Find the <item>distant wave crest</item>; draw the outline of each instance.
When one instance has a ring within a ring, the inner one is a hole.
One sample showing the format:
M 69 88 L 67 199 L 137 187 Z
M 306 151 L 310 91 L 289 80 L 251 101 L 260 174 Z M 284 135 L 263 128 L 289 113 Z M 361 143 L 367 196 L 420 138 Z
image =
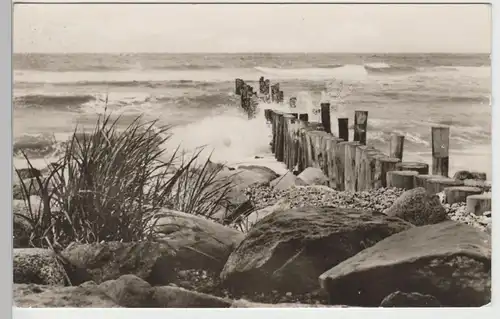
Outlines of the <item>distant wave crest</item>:
M 95 97 L 91 95 L 59 95 L 31 94 L 15 97 L 14 101 L 14 105 L 18 107 L 38 107 L 61 108 L 70 108 L 84 104 L 95 100 Z

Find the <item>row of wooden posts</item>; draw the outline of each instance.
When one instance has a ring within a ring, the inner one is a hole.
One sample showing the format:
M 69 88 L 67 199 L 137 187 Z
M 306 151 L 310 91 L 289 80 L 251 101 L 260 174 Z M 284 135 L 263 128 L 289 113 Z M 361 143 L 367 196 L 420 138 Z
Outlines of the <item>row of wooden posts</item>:
M 248 113 L 249 118 L 253 118 L 255 114 L 258 103 L 261 101 L 268 103 L 283 103 L 284 99 L 284 92 L 280 88 L 280 84 L 278 83 L 271 85 L 270 80 L 263 77 L 259 78 L 259 92 L 254 91 L 254 88 L 246 83 L 244 80 L 237 78 L 235 81 L 235 94 L 241 96 L 241 106 L 244 111 Z
M 449 203 L 464 201 L 471 202 L 469 210 L 477 214 L 491 209 L 491 194 L 484 192 L 484 188 L 470 187 L 464 181 L 448 177 L 449 171 L 449 127 L 439 126 L 431 127 L 432 151 L 432 166 L 422 162 L 403 162 L 404 135 L 391 133 L 388 154 L 367 144 L 368 122 L 368 111 L 354 111 L 353 141 L 349 141 L 349 118 L 339 118 L 337 122 L 339 137 L 333 136 L 329 103 L 321 103 L 321 123 L 308 122 L 308 114 L 294 113 L 285 113 L 271 109 L 265 109 L 266 120 L 272 125 L 272 137 L 271 148 L 277 160 L 286 164 L 287 168 L 297 174 L 309 167 L 320 168 L 328 179 L 328 186 L 338 190 L 354 192 L 383 187 L 393 187 L 408 189 L 423 187 L 431 193 L 446 192 Z M 290 105 L 293 110 L 293 106 L 291 97 Z

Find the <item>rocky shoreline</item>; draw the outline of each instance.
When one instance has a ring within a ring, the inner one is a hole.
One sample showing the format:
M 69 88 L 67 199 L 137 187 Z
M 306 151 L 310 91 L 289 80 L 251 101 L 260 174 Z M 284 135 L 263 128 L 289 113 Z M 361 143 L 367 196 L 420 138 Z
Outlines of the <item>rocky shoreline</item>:
M 305 181 L 291 176 L 279 176 L 268 168 L 254 166 L 227 170 L 223 174 L 243 173 L 233 178 L 232 207 L 248 207 L 232 217 L 233 222 L 246 223 L 243 229 L 221 223 L 227 216 L 212 220 L 166 209 L 156 225 L 157 237 L 139 242 L 75 243 L 58 251 L 27 247 L 22 239 L 24 226 L 15 219 L 14 278 L 14 299 L 17 306 L 26 307 L 278 307 L 334 307 L 483 306 L 491 301 L 491 213 L 479 216 L 468 213 L 464 203 L 444 204 L 443 194 L 431 195 L 421 188 L 406 191 L 394 188 L 385 188 L 353 193 L 336 191 L 323 185 L 321 175 Z M 22 212 L 21 200 L 15 209 Z

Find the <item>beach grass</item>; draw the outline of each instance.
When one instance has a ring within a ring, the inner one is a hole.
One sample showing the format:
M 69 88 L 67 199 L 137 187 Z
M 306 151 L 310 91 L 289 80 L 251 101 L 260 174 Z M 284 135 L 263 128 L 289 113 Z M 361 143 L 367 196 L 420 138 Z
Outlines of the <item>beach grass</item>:
M 113 119 L 110 113 L 99 117 L 92 132 L 83 134 L 79 133 L 76 128 L 59 159 L 48 167 L 49 173 L 42 177 L 35 177 L 34 182 L 42 200 L 38 212 L 30 203 L 31 186 L 24 182 L 18 170 L 16 171 L 21 181 L 21 188 L 28 212 L 16 215 L 30 225 L 31 232 L 29 244 L 34 247 L 66 247 L 70 242 L 91 243 L 106 241 L 116 241 L 129 242 L 147 239 L 154 235 L 155 216 L 164 208 L 175 209 L 186 213 L 210 217 L 226 205 L 231 185 L 229 181 L 216 178 L 223 168 L 210 166 L 210 158 L 204 161 L 199 156 L 202 150 L 188 156 L 179 152 L 179 147 L 168 152 L 164 148 L 165 143 L 170 137 L 170 127 L 166 126 L 157 127 L 157 121 L 143 121 L 141 116 L 134 119 L 126 129 L 120 130 L 118 126 L 119 117 Z M 33 168 L 29 158 L 24 154 L 29 168 Z

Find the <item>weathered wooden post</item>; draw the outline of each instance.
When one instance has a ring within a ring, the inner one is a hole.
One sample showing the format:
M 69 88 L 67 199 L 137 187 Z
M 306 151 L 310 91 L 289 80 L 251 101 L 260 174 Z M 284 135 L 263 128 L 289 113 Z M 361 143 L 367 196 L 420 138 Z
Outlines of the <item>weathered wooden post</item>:
M 396 169 L 402 171 L 417 171 L 419 174 L 426 175 L 429 173 L 429 165 L 425 163 L 419 162 L 401 162 L 397 164 L 396 165 Z
M 271 123 L 272 121 L 272 110 L 270 109 L 265 109 L 264 112 L 266 120 L 267 123 Z
M 393 133 L 392 135 L 391 133 L 390 148 L 390 156 L 395 158 L 399 158 L 401 161 L 403 158 L 403 152 L 405 135 L 397 134 Z
M 295 97 L 291 97 L 289 100 L 290 109 L 291 108 L 296 108 L 297 98 Z
M 377 158 L 376 157 L 375 168 L 374 187 L 377 188 L 383 187 L 387 187 L 387 172 L 396 170 L 396 164 L 400 162 L 399 158 L 394 158 L 386 156 L 381 156 Z
M 279 91 L 278 94 L 278 103 L 283 103 L 284 101 L 284 93 L 283 91 Z
M 448 177 L 449 169 L 449 139 L 450 131 L 449 127 L 431 127 L 432 143 L 432 173 L 436 175 L 440 175 Z
M 361 145 L 366 145 L 367 128 L 368 112 L 366 111 L 355 111 L 354 126 L 354 141 L 359 141 Z
M 471 195 L 478 195 L 482 193 L 483 192 L 481 188 L 477 187 L 463 186 L 451 186 L 453 187 L 448 187 L 444 189 L 445 196 L 446 200 L 446 203 L 451 204 L 449 205 L 456 203 L 466 203 L 467 201 L 467 197 Z
M 418 175 L 418 172 L 414 171 L 388 171 L 386 176 L 387 182 L 387 187 L 394 187 L 403 189 L 407 190 L 415 188 L 414 187 L 414 176 Z
M 238 78 L 236 79 L 235 80 L 235 94 L 237 95 L 241 95 L 241 92 L 244 85 L 245 84 L 243 80 Z
M 269 102 L 270 100 L 270 80 L 268 79 L 266 79 L 264 83 L 265 83 L 264 90 L 264 98 L 266 102 Z
M 278 102 L 279 97 L 280 85 L 281 84 L 277 83 L 271 86 L 271 102 Z
M 303 114 L 299 114 L 299 120 L 306 122 L 308 122 L 308 113 L 301 113 Z
M 265 80 L 263 76 L 261 78 L 260 76 L 259 83 L 259 91 L 261 94 L 265 94 Z
M 345 142 L 349 141 L 348 121 L 348 118 L 339 118 L 338 121 L 338 127 L 339 137 L 343 139 Z
M 354 192 L 357 190 L 357 186 L 356 163 L 356 149 L 360 144 L 357 140 L 352 142 L 347 142 L 345 146 L 345 164 L 344 179 L 345 191 Z
M 279 131 L 278 138 L 276 152 L 276 158 L 279 162 L 283 162 L 284 156 L 284 151 L 285 135 L 284 128 L 285 130 L 284 123 L 284 114 L 282 113 L 278 113 L 278 133 Z
M 330 133 L 332 132 L 331 129 L 330 108 L 330 103 L 321 103 L 321 121 L 325 132 Z
M 475 195 L 469 195 L 467 198 L 467 211 L 470 213 L 477 215 L 481 215 L 485 212 L 487 211 L 491 211 L 491 193 L 483 193 L 485 194 Z

